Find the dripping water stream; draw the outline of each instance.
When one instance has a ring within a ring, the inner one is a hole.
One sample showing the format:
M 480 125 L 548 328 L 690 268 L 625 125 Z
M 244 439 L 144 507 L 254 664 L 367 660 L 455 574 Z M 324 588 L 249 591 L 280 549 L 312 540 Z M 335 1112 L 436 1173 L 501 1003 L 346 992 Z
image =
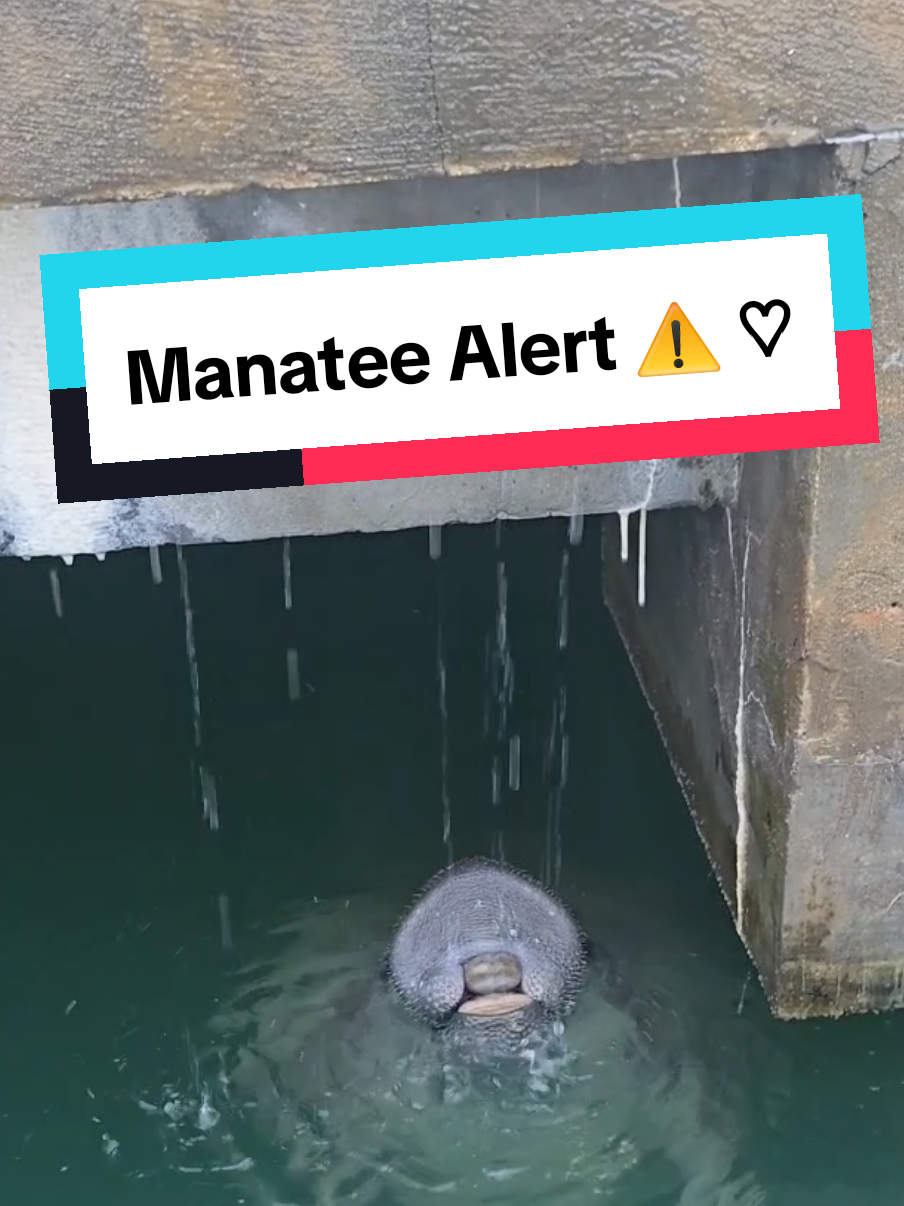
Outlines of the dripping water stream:
M 189 569 L 186 551 L 181 545 L 176 545 L 176 555 L 185 632 L 185 645 L 191 689 L 194 746 L 192 774 L 197 781 L 203 819 L 207 824 L 214 840 L 220 829 L 220 817 L 216 778 L 204 756 L 200 678 L 195 637 L 195 626 L 190 589 Z M 222 881 L 216 893 L 221 946 L 225 950 L 232 949 L 233 942 L 229 896 Z
M 444 587 L 442 557 L 442 526 L 432 524 L 428 529 L 428 546 L 430 558 L 435 568 L 436 613 L 437 617 L 435 658 L 440 719 L 440 762 L 442 818 L 442 837 L 447 867 L 454 861 L 454 851 L 452 831 L 452 807 L 450 785 L 449 752 L 449 724 L 446 655 L 444 638 L 446 597 Z
M 512 793 L 520 791 L 520 739 L 517 733 L 510 731 L 511 712 L 515 689 L 515 666 L 510 640 L 509 617 L 509 581 L 506 561 L 505 526 L 502 520 L 497 520 L 495 526 L 495 609 L 492 650 L 489 658 L 487 692 L 487 729 L 491 744 L 491 776 L 490 789 L 491 811 L 490 854 L 501 862 L 506 862 L 505 837 L 506 815 L 505 782 Z M 496 723 L 490 729 L 491 717 Z
M 301 688 L 299 652 L 297 647 L 290 638 L 286 651 L 286 668 L 288 696 L 290 703 L 297 703 L 301 697 Z M 284 609 L 288 619 L 291 615 L 293 606 L 292 562 L 291 538 L 284 538 L 282 542 L 282 572 Z
M 628 563 L 630 552 L 630 519 L 633 514 L 638 514 L 638 550 L 637 573 L 637 595 L 638 605 L 643 608 L 646 604 L 647 550 L 647 534 L 648 506 L 644 504 L 637 508 L 619 511 L 620 537 L 620 556 L 623 563 Z
M 569 759 L 568 704 L 568 658 L 571 572 L 571 549 L 581 543 L 583 532 L 583 516 L 578 524 L 573 514 L 569 522 L 567 537 L 561 552 L 556 620 L 556 658 L 551 719 L 544 757 L 544 788 L 546 796 L 546 823 L 541 877 L 544 883 L 557 889 L 561 886 L 563 806 L 568 779 Z
M 56 617 L 62 619 L 64 614 L 61 585 L 60 581 L 59 572 L 56 567 L 52 567 L 49 572 L 52 600 Z

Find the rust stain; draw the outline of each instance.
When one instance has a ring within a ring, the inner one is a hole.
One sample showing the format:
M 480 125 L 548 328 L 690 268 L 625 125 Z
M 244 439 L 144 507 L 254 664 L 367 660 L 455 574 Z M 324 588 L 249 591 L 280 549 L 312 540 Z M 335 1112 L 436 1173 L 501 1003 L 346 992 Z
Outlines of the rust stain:
M 741 0 L 657 0 L 600 15 L 588 0 L 567 7 L 540 6 L 520 42 L 502 1 L 447 7 L 391 2 L 364 6 L 335 0 L 138 0 L 133 4 L 12 0 L 0 42 L 0 148 L 4 155 L 2 194 L 18 200 L 155 195 L 197 180 L 206 191 L 225 181 L 328 182 L 394 177 L 412 164 L 421 172 L 443 168 L 456 175 L 506 168 L 797 145 L 900 103 L 904 31 L 895 9 L 881 0 L 865 0 L 854 20 L 845 9 L 768 4 L 751 14 Z M 832 63 L 832 48 L 846 45 L 848 58 Z M 883 418 L 899 404 L 893 396 L 883 404 Z M 610 72 L 599 55 L 612 53 Z
M 827 449 L 821 453 L 819 475 L 827 480 L 826 499 L 845 500 L 840 514 L 836 502 L 823 502 L 818 511 L 818 546 L 811 572 L 808 654 L 814 662 L 837 667 L 838 673 L 811 679 L 806 729 L 811 741 L 849 753 L 896 748 L 901 740 L 899 706 L 904 694 L 904 587 L 901 575 L 904 551 L 897 483 L 898 447 L 904 442 L 904 431 L 884 432 L 881 448 Z
M 792 959 L 783 963 L 770 1004 L 773 1014 L 781 1020 L 792 1021 L 820 1018 L 837 1019 L 847 1015 L 884 1012 L 904 1008 L 904 963 L 871 961 L 844 963 Z
M 254 114 L 254 91 L 228 4 L 210 0 L 201 6 L 148 3 L 141 7 L 146 67 L 155 83 L 158 104 L 147 118 L 148 144 L 169 157 L 183 162 L 192 158 L 209 159 L 218 149 L 244 135 Z
M 836 914 L 833 898 L 836 890 L 830 878 L 817 873 L 811 877 L 804 908 L 804 918 L 788 937 L 785 945 L 796 952 L 799 958 L 809 961 L 814 961 L 825 957 L 825 948 L 831 933 Z
M 882 631 L 890 627 L 894 632 L 893 638 L 896 648 L 900 649 L 901 636 L 904 631 L 904 610 L 898 602 L 892 603 L 865 611 L 855 612 L 846 617 L 844 622 L 856 630 L 878 636 L 880 640 Z

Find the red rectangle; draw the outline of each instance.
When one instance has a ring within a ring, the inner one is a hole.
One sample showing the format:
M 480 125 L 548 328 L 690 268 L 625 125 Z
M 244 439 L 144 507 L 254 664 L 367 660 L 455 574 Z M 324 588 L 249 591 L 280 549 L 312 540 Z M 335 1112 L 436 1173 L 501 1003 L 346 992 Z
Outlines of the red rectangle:
M 303 450 L 304 485 L 451 475 L 455 474 L 555 467 L 773 450 L 879 443 L 879 433 L 871 330 L 835 332 L 841 409 L 651 423 L 592 428 L 357 445 Z

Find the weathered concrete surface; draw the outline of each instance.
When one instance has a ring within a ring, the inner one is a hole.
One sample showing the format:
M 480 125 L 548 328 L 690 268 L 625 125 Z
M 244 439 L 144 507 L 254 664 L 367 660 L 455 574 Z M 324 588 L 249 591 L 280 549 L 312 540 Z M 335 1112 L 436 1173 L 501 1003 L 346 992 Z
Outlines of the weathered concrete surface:
M 904 477 L 904 161 L 901 145 L 844 155 L 837 186 L 863 192 L 881 431 L 881 445 L 746 456 L 737 506 L 725 512 L 672 512 L 650 517 L 648 537 L 648 605 L 642 612 L 634 602 L 633 583 L 618 559 L 618 531 L 608 532 L 606 591 L 743 939 L 755 960 L 776 1014 L 789 1018 L 904 1006 L 904 952 L 901 941 L 904 900 Z M 685 173 L 685 196 L 693 204 L 695 183 Z
M 515 173 L 489 179 L 438 180 L 276 194 L 252 190 L 227 197 L 0 211 L 0 553 L 23 556 L 101 553 L 132 546 L 245 540 L 347 531 L 376 531 L 432 524 L 603 512 L 644 504 L 655 508 L 731 501 L 737 484 L 737 457 L 601 466 L 252 491 L 60 506 L 56 502 L 38 256 L 47 252 L 169 244 L 581 212 L 670 205 L 675 201 L 675 174 L 671 163 L 652 164 Z M 794 177 L 800 167 L 774 155 L 771 179 Z M 804 155 L 811 164 L 822 162 L 819 152 Z
M 897 6 L 871 0 L 849 7 L 810 0 L 740 5 L 729 0 L 640 0 L 620 5 L 570 0 L 516 6 L 501 0 L 462 4 L 444 0 L 379 0 L 369 6 L 348 0 L 150 0 L 115 6 L 101 0 L 6 0 L 0 56 L 0 204 L 50 203 L 231 190 L 244 184 L 291 187 L 385 179 L 796 145 L 839 131 L 904 126 L 904 27 Z

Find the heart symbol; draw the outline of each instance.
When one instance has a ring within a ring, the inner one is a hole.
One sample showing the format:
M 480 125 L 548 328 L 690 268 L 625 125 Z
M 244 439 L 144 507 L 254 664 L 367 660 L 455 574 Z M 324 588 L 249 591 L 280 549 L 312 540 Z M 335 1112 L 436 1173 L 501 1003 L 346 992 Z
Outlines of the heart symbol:
M 740 309 L 740 320 L 745 329 L 754 339 L 767 358 L 771 356 L 780 337 L 788 325 L 790 318 L 790 306 L 784 301 L 776 299 L 764 305 L 755 301 L 748 302 Z M 756 309 L 765 320 L 768 316 L 771 310 L 776 307 L 781 310 L 783 317 L 778 327 L 768 344 L 752 326 L 748 317 L 748 312 Z

